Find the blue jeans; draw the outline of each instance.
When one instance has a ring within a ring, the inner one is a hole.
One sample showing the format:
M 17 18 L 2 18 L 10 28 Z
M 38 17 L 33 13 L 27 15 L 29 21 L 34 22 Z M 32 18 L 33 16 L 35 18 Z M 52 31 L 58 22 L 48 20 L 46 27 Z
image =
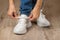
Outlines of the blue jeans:
M 20 6 L 20 10 L 21 14 L 24 14 L 28 16 L 30 15 L 30 13 L 34 7 L 37 1 L 35 0 L 20 0 L 21 2 Z

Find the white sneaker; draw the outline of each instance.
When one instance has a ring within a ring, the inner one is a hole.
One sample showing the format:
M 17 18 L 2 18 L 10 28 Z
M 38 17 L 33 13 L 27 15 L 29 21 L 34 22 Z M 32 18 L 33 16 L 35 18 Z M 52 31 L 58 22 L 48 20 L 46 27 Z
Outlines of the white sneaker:
M 19 34 L 25 34 L 27 32 L 27 28 L 32 26 L 31 22 L 29 20 L 28 22 L 28 17 L 25 15 L 20 15 L 22 16 L 18 17 L 19 19 L 18 23 L 15 27 L 13 31 L 14 33 Z
M 37 25 L 40 27 L 45 27 L 50 26 L 50 22 L 47 20 L 45 16 L 42 12 L 42 9 L 40 12 L 40 16 L 37 20 Z

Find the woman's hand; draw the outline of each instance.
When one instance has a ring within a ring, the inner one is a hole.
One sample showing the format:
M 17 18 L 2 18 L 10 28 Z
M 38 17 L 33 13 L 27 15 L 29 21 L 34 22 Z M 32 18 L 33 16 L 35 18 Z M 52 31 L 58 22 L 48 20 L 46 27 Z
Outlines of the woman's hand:
M 32 11 L 29 17 L 30 20 L 33 21 L 37 20 L 37 19 L 40 15 L 40 10 L 35 9 L 33 10 Z
M 8 15 L 12 18 L 18 17 L 17 16 L 16 10 L 14 5 L 10 5 L 8 11 Z
M 40 15 L 40 9 L 42 5 L 42 0 L 37 0 L 37 1 L 34 8 L 31 13 L 29 17 L 31 21 L 37 20 L 37 19 Z

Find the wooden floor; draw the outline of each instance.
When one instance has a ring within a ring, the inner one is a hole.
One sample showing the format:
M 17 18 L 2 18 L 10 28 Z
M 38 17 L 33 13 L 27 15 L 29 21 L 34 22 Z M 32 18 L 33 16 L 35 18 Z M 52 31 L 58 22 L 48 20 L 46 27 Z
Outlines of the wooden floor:
M 41 28 L 39 27 L 35 24 L 33 24 L 32 28 L 28 29 L 28 32 L 24 35 L 16 35 L 13 33 L 13 29 L 14 27 L 17 23 L 17 21 L 13 19 L 13 20 L 9 17 L 7 15 L 8 4 L 8 0 L 0 0 L 0 40 L 60 40 L 60 0 L 45 0 L 44 9 L 43 13 L 45 14 L 47 18 L 51 23 L 51 24 L 50 28 Z M 16 4 L 16 8 L 18 11 L 19 5 L 19 0 L 15 0 Z

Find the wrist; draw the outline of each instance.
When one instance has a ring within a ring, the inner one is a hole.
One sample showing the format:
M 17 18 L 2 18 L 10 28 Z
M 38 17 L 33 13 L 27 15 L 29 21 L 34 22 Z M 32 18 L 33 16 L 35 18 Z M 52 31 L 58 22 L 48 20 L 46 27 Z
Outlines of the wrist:
M 13 0 L 9 0 L 9 6 L 14 6 L 14 1 Z
M 15 7 L 15 5 L 14 4 L 10 4 L 9 7 Z

